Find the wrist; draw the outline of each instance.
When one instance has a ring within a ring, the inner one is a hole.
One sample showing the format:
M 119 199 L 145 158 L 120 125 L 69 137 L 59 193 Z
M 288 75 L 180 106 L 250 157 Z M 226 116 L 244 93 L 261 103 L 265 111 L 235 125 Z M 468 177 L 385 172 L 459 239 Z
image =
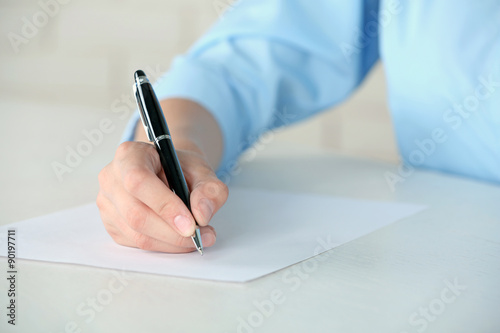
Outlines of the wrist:
M 174 147 L 178 150 L 184 150 L 193 152 L 204 157 L 214 170 L 218 167 L 222 154 L 223 147 L 222 134 L 218 125 L 212 115 L 198 103 L 189 100 L 177 98 L 172 98 L 160 101 L 173 141 Z M 147 142 L 149 141 L 141 124 L 138 123 L 135 132 L 135 140 Z
M 205 154 L 201 148 L 199 144 L 196 143 L 193 139 L 189 137 L 177 136 L 176 137 L 172 136 L 173 138 L 173 143 L 176 150 L 184 150 L 194 152 L 203 156 L 205 156 Z
M 178 150 L 183 150 L 192 151 L 203 155 L 203 152 L 199 144 L 196 143 L 194 139 L 190 137 L 187 133 L 182 133 L 182 131 L 176 130 L 174 129 L 175 134 L 172 134 L 172 131 L 170 131 L 175 149 Z M 135 141 L 145 142 L 147 143 L 154 144 L 148 138 L 145 132 L 141 122 L 139 121 L 136 127 L 135 132 Z

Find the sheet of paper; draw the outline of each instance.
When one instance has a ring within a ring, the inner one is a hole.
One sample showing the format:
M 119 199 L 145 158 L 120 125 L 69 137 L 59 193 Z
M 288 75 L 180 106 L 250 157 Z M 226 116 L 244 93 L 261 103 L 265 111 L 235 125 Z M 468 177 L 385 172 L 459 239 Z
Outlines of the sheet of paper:
M 367 234 L 420 211 L 426 208 L 419 205 L 356 200 L 317 195 L 231 188 L 229 202 L 215 215 L 212 225 L 217 229 L 217 241 L 214 247 L 206 249 L 203 257 L 196 252 L 185 254 L 170 254 L 151 252 L 125 247 L 115 244 L 103 227 L 96 204 L 91 204 L 0 227 L 1 242 L 6 243 L 7 229 L 16 228 L 17 257 L 34 260 L 85 265 L 114 269 L 213 280 L 240 282 L 252 280 L 296 263 Z

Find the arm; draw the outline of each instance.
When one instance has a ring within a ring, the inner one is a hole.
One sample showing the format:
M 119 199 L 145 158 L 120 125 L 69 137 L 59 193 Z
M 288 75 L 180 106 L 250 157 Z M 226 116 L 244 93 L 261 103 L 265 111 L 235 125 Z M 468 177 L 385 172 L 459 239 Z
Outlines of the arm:
M 378 12 L 378 0 L 357 0 L 345 2 L 326 0 L 312 2 L 305 0 L 255 0 L 237 2 L 233 9 L 190 49 L 188 53 L 175 59 L 168 73 L 161 78 L 155 88 L 160 100 L 175 97 L 196 101 L 210 112 L 220 127 L 224 145 L 217 176 L 228 181 L 240 153 L 253 144 L 260 134 L 276 127 L 296 122 L 339 103 L 346 99 L 359 85 L 378 58 L 378 34 L 373 32 L 373 24 Z M 370 35 L 359 36 L 359 32 L 364 31 L 370 22 Z
M 146 249 L 169 252 L 186 252 L 195 250 L 189 237 L 194 230 L 195 220 L 200 224 L 204 246 L 211 246 L 215 241 L 215 232 L 208 223 L 213 214 L 227 201 L 228 189 L 215 175 L 213 169 L 218 168 L 220 178 L 228 180 L 227 170 L 234 166 L 239 154 L 253 143 L 263 131 L 297 121 L 342 101 L 357 87 L 378 58 L 377 37 L 371 39 L 358 47 L 355 29 L 363 29 L 369 12 L 378 9 L 378 0 L 357 0 L 348 2 L 321 0 L 312 4 L 307 0 L 255 0 L 241 2 L 184 56 L 176 59 L 169 71 L 155 88 L 171 130 L 178 156 L 191 193 L 192 216 L 180 200 L 168 189 L 158 156 L 152 145 L 141 142 L 125 142 L 118 149 L 114 159 L 100 174 L 101 189 L 97 201 L 106 229 L 117 243 Z M 347 55 L 341 47 L 346 44 L 357 49 Z M 137 140 L 145 140 L 144 131 L 136 127 Z

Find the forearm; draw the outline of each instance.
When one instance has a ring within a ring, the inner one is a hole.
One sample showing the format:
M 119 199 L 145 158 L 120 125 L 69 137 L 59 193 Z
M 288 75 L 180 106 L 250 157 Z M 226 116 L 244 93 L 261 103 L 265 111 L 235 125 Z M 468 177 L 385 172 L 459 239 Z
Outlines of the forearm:
M 174 145 L 176 149 L 193 150 L 205 155 L 208 161 L 214 170 L 219 166 L 223 151 L 223 144 L 222 133 L 216 121 L 210 113 L 203 107 L 197 103 L 190 100 L 177 98 L 171 98 L 160 101 L 161 106 L 168 124 L 170 132 L 172 136 Z M 136 127 L 135 136 L 135 140 L 149 142 L 146 134 L 141 124 Z

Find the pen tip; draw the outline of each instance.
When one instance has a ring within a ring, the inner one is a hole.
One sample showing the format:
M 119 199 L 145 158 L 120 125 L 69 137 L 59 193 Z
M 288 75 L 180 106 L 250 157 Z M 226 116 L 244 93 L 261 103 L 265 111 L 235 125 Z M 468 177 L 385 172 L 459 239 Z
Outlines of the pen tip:
M 201 236 L 199 228 L 197 227 L 193 236 L 191 237 L 193 241 L 196 248 L 201 255 L 203 255 L 203 245 L 201 240 Z

